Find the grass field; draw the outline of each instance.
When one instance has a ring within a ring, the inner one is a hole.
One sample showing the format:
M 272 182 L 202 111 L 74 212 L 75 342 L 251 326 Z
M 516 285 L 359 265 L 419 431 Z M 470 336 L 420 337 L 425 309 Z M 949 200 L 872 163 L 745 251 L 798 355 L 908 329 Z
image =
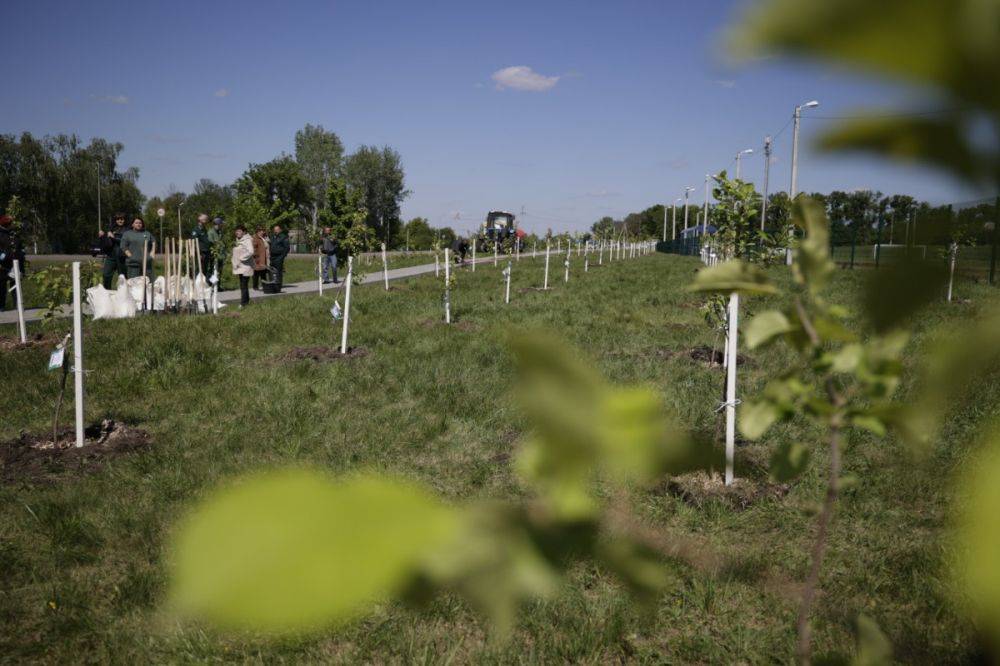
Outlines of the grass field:
M 503 340 L 541 326 L 565 338 L 615 382 L 652 384 L 686 428 L 713 431 L 722 373 L 677 352 L 713 342 L 694 295 L 683 291 L 699 264 L 694 259 L 660 255 L 593 268 L 586 276 L 576 261 L 568 286 L 554 268 L 550 293 L 521 289 L 541 285 L 541 260 L 514 264 L 513 303 L 505 306 L 499 268 L 460 272 L 452 300 L 457 322 L 443 325 L 440 282 L 430 276 L 394 283 L 392 291 L 365 285 L 353 296 L 352 343 L 368 350 L 368 356 L 327 363 L 281 358 L 295 346 L 335 345 L 340 338 L 328 315 L 332 295 L 273 299 L 232 316 L 158 317 L 86 323 L 87 421 L 111 415 L 151 432 L 150 449 L 113 459 L 97 472 L 68 473 L 48 484 L 8 483 L 0 487 L 0 653 L 4 661 L 102 662 L 267 661 L 370 663 L 608 663 L 751 663 L 791 661 L 799 582 L 805 577 L 813 508 L 823 493 L 824 456 L 784 497 L 763 499 L 742 510 L 714 498 L 696 505 L 662 489 L 638 495 L 634 509 L 652 525 L 696 540 L 723 565 L 710 571 L 678 563 L 674 585 L 649 615 L 640 612 L 610 576 L 582 565 L 557 599 L 527 607 L 510 642 L 492 643 L 485 624 L 456 598 L 443 597 L 423 614 L 390 605 L 348 628 L 314 637 L 271 642 L 256 636 L 222 635 L 166 617 L 160 608 L 167 580 L 162 553 L 177 518 L 190 502 L 226 478 L 263 467 L 308 464 L 339 472 L 365 467 L 421 480 L 449 498 L 510 497 L 522 493 L 507 462 L 526 426 L 512 395 L 511 359 Z M 954 608 L 947 581 L 949 487 L 977 426 L 998 413 L 1000 381 L 977 387 L 977 400 L 953 411 L 931 459 L 916 465 L 896 443 L 857 433 L 847 441 L 846 468 L 860 483 L 845 494 L 834 523 L 814 624 L 817 655 L 852 645 L 851 622 L 862 611 L 879 622 L 903 662 L 933 663 L 965 661 L 974 649 L 972 629 Z M 0 440 L 50 428 L 57 376 L 43 371 L 49 348 L 0 352 L 0 385 L 5 386 Z M 998 300 L 995 289 L 963 282 L 957 292 L 964 305 L 935 304 L 922 317 L 910 366 L 936 333 Z M 761 478 L 770 447 L 788 439 L 814 443 L 819 433 L 801 421 L 775 428 L 767 443 L 739 447 L 737 475 Z M 784 350 L 746 352 L 740 391 L 750 395 L 788 364 Z M 838 271 L 830 297 L 854 310 L 867 271 Z M 743 316 L 774 304 L 775 298 L 748 299 Z
M 293 284 L 317 279 L 317 268 L 316 254 L 310 257 L 292 256 L 286 259 L 284 284 Z M 29 257 L 28 272 L 23 285 L 25 304 L 28 308 L 41 307 L 45 305 L 39 293 L 38 286 L 32 276 L 36 272 L 55 264 L 66 263 L 53 261 L 43 255 L 38 258 Z M 390 269 L 433 263 L 433 254 L 428 252 L 414 252 L 409 254 L 403 253 L 390 254 L 388 258 Z M 380 272 L 382 268 L 381 259 L 377 256 L 366 255 L 357 260 L 361 270 L 367 272 Z M 222 289 L 238 289 L 238 281 L 233 277 L 230 264 L 227 260 L 223 267 Z M 91 260 L 99 277 L 103 263 L 103 257 Z M 161 274 L 163 265 L 158 256 L 154 263 L 154 270 L 157 275 Z M 346 266 L 338 265 L 338 278 L 342 278 L 346 273 Z

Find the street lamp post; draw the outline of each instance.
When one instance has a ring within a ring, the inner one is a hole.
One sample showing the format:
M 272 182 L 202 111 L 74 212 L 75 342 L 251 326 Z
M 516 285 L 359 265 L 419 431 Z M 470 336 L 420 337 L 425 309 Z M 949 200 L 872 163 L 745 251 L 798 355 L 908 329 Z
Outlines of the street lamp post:
M 741 159 L 743 155 L 748 155 L 753 153 L 753 149 L 746 149 L 741 151 L 736 154 L 736 175 L 735 173 L 736 180 L 740 180 L 741 168 Z
M 688 220 L 689 198 L 690 192 L 694 191 L 695 187 L 686 187 L 684 194 L 684 230 L 686 231 L 688 228 Z
M 797 170 L 798 138 L 801 115 L 801 110 L 815 108 L 819 106 L 819 101 L 813 100 L 795 107 L 793 119 L 792 159 L 791 168 L 791 179 L 789 195 L 790 201 L 793 203 L 797 193 Z M 790 226 L 789 231 L 789 246 L 786 251 L 786 264 L 790 266 L 792 262 L 791 243 L 794 233 Z
M 676 204 L 683 199 L 679 196 L 672 205 L 672 240 L 676 240 Z
M 705 174 L 705 198 L 703 203 L 702 218 L 703 227 L 702 230 L 702 236 L 707 234 L 708 204 L 710 193 L 710 179 L 712 178 L 711 174 Z

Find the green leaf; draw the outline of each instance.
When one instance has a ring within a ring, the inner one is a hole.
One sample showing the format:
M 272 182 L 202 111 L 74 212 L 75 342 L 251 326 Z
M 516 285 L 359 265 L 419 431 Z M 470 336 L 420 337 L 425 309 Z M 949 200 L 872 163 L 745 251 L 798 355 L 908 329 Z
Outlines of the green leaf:
M 780 483 L 787 483 L 798 477 L 807 469 L 811 455 L 808 448 L 798 442 L 785 442 L 778 447 L 772 456 L 770 464 L 770 471 L 772 479 Z
M 959 492 L 967 498 L 958 516 L 959 561 L 956 570 L 957 576 L 979 626 L 993 641 L 1000 642 L 1000 534 L 998 519 L 1000 515 L 1000 428 L 994 427 L 986 436 L 980 453 L 963 467 Z
M 735 292 L 746 294 L 773 294 L 778 292 L 777 288 L 771 283 L 762 269 L 755 265 L 745 263 L 739 260 L 731 260 L 712 267 L 703 268 L 697 273 L 693 282 L 687 289 L 697 292 L 722 293 L 727 294 Z
M 832 372 L 839 373 L 853 373 L 861 362 L 864 356 L 864 349 L 862 345 L 856 343 L 845 345 L 835 352 L 830 354 L 830 368 Z
M 855 624 L 857 647 L 857 654 L 853 662 L 857 666 L 882 666 L 892 663 L 892 646 L 890 642 L 882 632 L 876 622 L 868 616 L 862 614 L 857 617 Z
M 885 423 L 880 419 L 870 414 L 856 414 L 850 417 L 851 424 L 857 427 L 865 429 L 879 437 L 884 437 L 887 431 Z
M 792 324 L 784 313 L 776 310 L 769 310 L 754 316 L 747 325 L 745 331 L 745 339 L 748 349 L 754 349 L 771 341 L 778 336 L 791 330 Z
M 824 287 L 835 268 L 829 254 L 829 225 L 824 208 L 816 202 L 804 196 L 796 197 L 792 211 L 792 222 L 805 230 L 805 236 L 797 244 L 792 270 L 797 283 L 806 285 L 812 293 L 816 294 Z
M 766 400 L 746 402 L 741 405 L 737 422 L 741 434 L 748 439 L 755 440 L 761 437 L 781 416 L 781 412 L 775 404 Z
M 943 118 L 863 118 L 844 122 L 821 137 L 820 148 L 829 151 L 864 152 L 876 154 L 904 163 L 928 165 L 945 169 L 961 179 L 971 182 L 984 182 L 993 174 L 991 160 L 972 146 L 966 137 L 965 130 L 961 125 L 962 120 L 953 115 Z
M 968 102 L 995 108 L 996 92 L 1000 87 L 1000 74 L 995 65 L 1000 59 L 1000 9 L 996 2 L 977 0 L 883 0 L 876 4 L 864 0 L 773 0 L 751 5 L 730 41 L 736 55 L 746 57 L 779 53 L 816 58 L 861 69 L 865 74 L 880 73 L 938 90 L 943 89 Z
M 285 470 L 254 475 L 216 492 L 201 502 L 181 525 L 173 549 L 172 603 L 183 613 L 206 619 L 222 627 L 288 633 L 316 630 L 349 621 L 405 587 L 425 559 L 454 540 L 458 530 L 457 515 L 422 488 L 409 483 L 364 476 L 335 481 L 316 471 Z

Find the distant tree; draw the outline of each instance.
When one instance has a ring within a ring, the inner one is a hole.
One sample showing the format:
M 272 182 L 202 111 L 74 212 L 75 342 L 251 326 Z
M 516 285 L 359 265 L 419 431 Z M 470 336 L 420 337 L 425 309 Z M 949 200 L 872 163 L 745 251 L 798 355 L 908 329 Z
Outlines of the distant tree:
M 301 228 L 305 212 L 311 201 L 311 194 L 297 162 L 288 156 L 282 156 L 269 162 L 261 164 L 251 164 L 235 184 L 235 197 L 233 205 L 233 217 L 238 224 L 243 224 L 249 228 L 260 226 L 269 227 L 277 223 L 287 228 Z
M 403 233 L 403 237 L 402 241 L 412 250 L 429 250 L 434 240 L 434 233 L 426 218 L 420 217 L 415 217 L 406 224 Z
M 307 209 L 314 230 L 319 219 L 319 212 L 326 200 L 326 188 L 330 178 L 338 178 L 342 175 L 344 147 L 339 137 L 333 132 L 327 131 L 320 125 L 315 126 L 309 124 L 295 133 L 295 159 L 299 166 L 303 177 L 310 191 L 310 198 Z
M 437 235 L 440 240 L 443 247 L 449 247 L 457 237 L 455 231 L 450 227 L 446 226 L 437 230 Z
M 327 183 L 325 204 L 319 214 L 319 221 L 323 227 L 330 227 L 333 235 L 339 240 L 342 257 L 352 254 L 356 254 L 374 249 L 376 242 L 374 231 L 366 223 L 367 212 L 364 207 L 363 192 L 348 187 L 343 178 L 331 178 Z
M 591 230 L 595 236 L 602 238 L 608 237 L 615 231 L 615 222 L 613 218 L 609 216 L 603 217 L 592 225 Z
M 405 188 L 405 177 L 399 153 L 389 147 L 361 146 L 357 151 L 348 157 L 345 163 L 345 175 L 349 187 L 362 193 L 367 213 L 367 223 L 376 231 L 378 238 L 393 248 L 401 242 L 399 237 L 400 223 L 399 217 L 401 203 L 410 193 Z

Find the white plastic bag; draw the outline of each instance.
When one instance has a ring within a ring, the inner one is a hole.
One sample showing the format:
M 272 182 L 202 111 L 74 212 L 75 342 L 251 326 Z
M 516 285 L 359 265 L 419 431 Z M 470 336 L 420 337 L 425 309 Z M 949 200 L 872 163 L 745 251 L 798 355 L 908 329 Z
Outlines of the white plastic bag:
M 101 284 L 86 290 L 87 301 L 93 314 L 93 319 L 115 318 L 115 310 L 114 293 L 105 289 Z

